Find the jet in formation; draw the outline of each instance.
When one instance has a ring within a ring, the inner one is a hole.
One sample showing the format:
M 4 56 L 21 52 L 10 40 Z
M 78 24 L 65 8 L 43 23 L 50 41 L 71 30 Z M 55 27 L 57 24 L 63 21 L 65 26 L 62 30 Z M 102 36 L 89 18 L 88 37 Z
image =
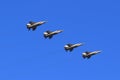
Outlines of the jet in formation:
M 54 31 L 46 30 L 48 31 L 44 32 L 44 37 L 47 38 L 51 39 L 53 36 L 54 35 L 58 34 L 64 31 L 62 30 L 58 30 Z
M 88 59 L 92 56 L 97 54 L 101 52 L 102 51 L 95 51 L 91 52 L 85 51 L 87 52 L 82 53 L 83 58 L 87 58 Z
M 27 28 L 28 30 L 32 29 L 33 31 L 39 26 L 47 22 L 45 21 L 35 22 L 31 21 L 27 24 Z
M 79 43 L 75 44 L 66 44 L 64 47 L 64 48 L 66 51 L 70 51 L 70 52 L 75 48 L 83 45 L 83 43 Z
M 32 30 L 30 29 L 34 30 L 32 31 L 36 30 L 37 27 L 47 22 L 45 21 L 41 21 L 37 22 L 29 21 L 30 22 L 26 25 L 28 30 Z M 58 30 L 52 31 L 48 30 L 43 33 L 43 34 L 45 38 L 49 38 L 50 39 L 55 35 L 60 33 L 64 31 L 62 30 Z M 69 52 L 73 51 L 73 49 L 83 45 L 83 43 L 72 44 L 68 43 L 70 44 L 66 44 L 64 47 L 64 49 L 67 51 L 71 51 Z M 88 59 L 92 56 L 97 54 L 101 52 L 100 50 L 96 51 L 90 52 L 87 51 L 83 53 L 82 52 L 82 56 L 85 60 L 86 57 Z

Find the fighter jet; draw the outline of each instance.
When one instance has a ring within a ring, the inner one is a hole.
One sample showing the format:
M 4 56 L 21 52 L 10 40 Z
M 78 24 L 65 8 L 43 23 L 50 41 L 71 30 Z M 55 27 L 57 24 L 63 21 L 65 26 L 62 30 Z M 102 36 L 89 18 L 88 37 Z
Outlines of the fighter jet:
M 39 26 L 47 22 L 45 21 L 35 22 L 31 21 L 26 25 L 28 30 L 32 29 L 33 31 Z
M 64 47 L 64 48 L 67 52 L 69 49 L 70 52 L 75 48 L 83 45 L 83 43 L 79 43 L 75 44 L 66 44 Z
M 91 52 L 85 51 L 87 52 L 82 53 L 82 57 L 85 58 L 89 59 L 91 56 L 97 54 L 101 52 L 102 51 L 95 51 Z
M 57 34 L 63 32 L 63 30 L 58 30 L 54 31 L 46 30 L 48 31 L 44 32 L 44 37 L 47 38 L 52 39 L 50 38 L 54 37 L 52 36 Z

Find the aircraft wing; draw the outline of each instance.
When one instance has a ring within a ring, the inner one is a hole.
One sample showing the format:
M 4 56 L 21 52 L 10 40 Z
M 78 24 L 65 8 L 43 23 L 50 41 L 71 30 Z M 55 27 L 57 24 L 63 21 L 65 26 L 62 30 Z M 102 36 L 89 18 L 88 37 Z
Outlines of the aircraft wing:
M 49 34 L 52 32 L 49 30 L 45 31 Z
M 33 30 L 33 31 L 37 28 L 35 27 L 31 29 Z
M 70 52 L 73 51 L 73 47 L 72 49 L 71 47 Z
M 92 56 L 91 55 L 87 57 L 88 59 Z
M 49 40 L 50 39 L 54 36 L 50 35 L 52 36 L 49 36 Z
M 84 53 L 88 54 L 91 53 L 87 51 Z
M 70 47 L 74 44 L 66 44 Z
M 31 25 L 37 22 L 30 21 L 29 22 Z

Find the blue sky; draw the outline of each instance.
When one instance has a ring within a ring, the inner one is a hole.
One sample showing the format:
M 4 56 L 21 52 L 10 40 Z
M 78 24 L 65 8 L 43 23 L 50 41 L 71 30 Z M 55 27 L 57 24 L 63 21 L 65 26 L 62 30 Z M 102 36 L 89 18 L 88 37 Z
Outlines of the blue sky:
M 120 60 L 119 56 L 120 56 L 119 52 L 120 38 L 119 36 L 120 32 L 120 1 L 118 0 L 61 0 L 22 0 L 18 1 L 14 0 L 2 0 L 0 3 L 0 14 L 1 25 L 0 34 L 1 38 L 0 43 L 0 80 L 119 80 L 120 70 Z M 49 22 L 37 28 L 36 31 L 27 31 L 26 25 L 30 20 L 34 21 L 38 21 L 45 20 Z M 55 36 L 51 40 L 43 38 L 43 32 L 47 30 L 53 30 L 61 29 L 65 31 Z M 68 52 L 68 53 L 64 51 L 63 46 L 68 43 L 77 43 L 79 42 L 83 42 L 85 46 L 77 47 L 72 53 Z M 102 50 L 102 53 L 99 54 L 92 57 L 88 60 L 82 58 L 81 54 L 85 51 L 93 51 L 95 50 Z

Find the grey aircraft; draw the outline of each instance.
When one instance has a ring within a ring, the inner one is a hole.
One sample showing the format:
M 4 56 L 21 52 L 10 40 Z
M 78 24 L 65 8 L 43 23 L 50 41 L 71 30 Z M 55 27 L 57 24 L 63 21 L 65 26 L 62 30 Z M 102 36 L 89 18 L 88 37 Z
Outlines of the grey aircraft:
M 46 21 L 42 21 L 36 22 L 31 21 L 27 24 L 27 28 L 28 30 L 32 29 L 33 31 L 39 26 L 45 23 L 46 23 Z
M 101 52 L 100 50 L 96 51 L 90 52 L 87 51 L 83 53 L 82 52 L 82 57 L 85 58 L 89 59 L 90 57 Z
M 66 51 L 70 51 L 70 52 L 75 48 L 83 45 L 83 43 L 79 43 L 75 44 L 66 44 L 64 47 L 64 48 Z
M 53 36 L 54 35 L 58 34 L 64 31 L 62 30 L 58 30 L 54 31 L 46 30 L 48 31 L 44 32 L 44 37 L 47 38 L 51 39 Z

